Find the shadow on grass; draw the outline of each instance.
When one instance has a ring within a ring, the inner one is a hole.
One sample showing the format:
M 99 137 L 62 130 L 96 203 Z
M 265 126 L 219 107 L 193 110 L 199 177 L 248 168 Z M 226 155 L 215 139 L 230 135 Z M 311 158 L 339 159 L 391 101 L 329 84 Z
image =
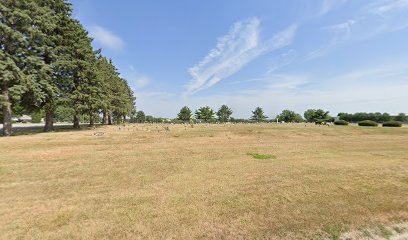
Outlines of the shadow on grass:
M 13 127 L 13 132 L 12 136 L 13 136 L 34 135 L 44 133 L 44 126 L 16 126 L 18 127 Z M 89 127 L 88 124 L 82 124 L 80 125 L 80 129 L 74 129 L 71 123 L 66 125 L 58 125 L 54 126 L 54 130 L 49 132 L 75 132 L 89 130 L 96 129 L 102 126 L 104 126 L 100 124 L 97 124 L 96 123 L 94 127 Z M 1 135 L 3 129 L 1 127 L 0 130 L 0 137 L 4 137 L 5 136 Z

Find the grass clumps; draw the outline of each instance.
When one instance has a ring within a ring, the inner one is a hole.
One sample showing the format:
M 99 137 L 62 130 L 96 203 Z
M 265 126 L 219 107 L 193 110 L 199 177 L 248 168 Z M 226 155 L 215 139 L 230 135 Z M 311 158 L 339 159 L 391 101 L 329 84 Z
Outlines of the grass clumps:
M 361 121 L 357 124 L 360 126 L 378 127 L 376 126 L 378 126 L 378 123 L 370 120 L 363 120 L 365 121 Z
M 247 153 L 247 155 L 251 156 L 255 159 L 262 160 L 272 159 L 276 159 L 276 156 L 269 154 L 265 154 L 251 153 Z
M 382 126 L 385 127 L 402 127 L 402 126 L 401 122 L 397 121 L 386 121 L 388 122 L 384 122 Z
M 342 125 L 346 126 L 349 125 L 349 122 L 348 122 L 344 120 L 338 120 L 333 123 L 336 125 Z

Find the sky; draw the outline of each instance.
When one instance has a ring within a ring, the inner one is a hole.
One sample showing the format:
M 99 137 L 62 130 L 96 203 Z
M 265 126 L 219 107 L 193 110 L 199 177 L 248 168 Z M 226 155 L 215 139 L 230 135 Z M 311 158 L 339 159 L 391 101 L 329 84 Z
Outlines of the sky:
M 235 118 L 249 118 L 256 107 L 262 107 L 267 115 L 273 118 L 285 108 L 301 113 L 310 108 L 322 108 L 335 116 L 340 112 L 387 112 L 393 114 L 401 112 L 408 113 L 408 0 L 317 0 L 311 1 L 289 0 L 210 0 L 202 1 L 180 0 L 169 1 L 165 0 L 70 0 L 74 7 L 74 17 L 79 19 L 94 39 L 93 48 L 102 48 L 102 55 L 112 59 L 123 78 L 127 79 L 137 98 L 136 107 L 151 116 L 174 118 L 182 106 L 188 105 L 193 111 L 201 106 L 209 106 L 216 110 L 224 103 L 233 109 Z

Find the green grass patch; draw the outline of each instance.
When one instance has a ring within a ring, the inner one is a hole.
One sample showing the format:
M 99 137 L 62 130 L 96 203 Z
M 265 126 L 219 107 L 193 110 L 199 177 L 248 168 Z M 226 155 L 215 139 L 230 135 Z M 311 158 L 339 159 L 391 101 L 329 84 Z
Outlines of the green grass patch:
M 261 160 L 272 159 L 276 159 L 276 156 L 269 154 L 265 154 L 251 153 L 247 153 L 247 155 L 251 156 L 255 159 Z

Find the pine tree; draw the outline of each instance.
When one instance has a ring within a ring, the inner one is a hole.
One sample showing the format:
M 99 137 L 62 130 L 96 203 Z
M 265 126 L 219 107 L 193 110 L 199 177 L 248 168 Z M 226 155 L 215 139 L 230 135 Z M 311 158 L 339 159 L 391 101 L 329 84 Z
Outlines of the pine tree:
M 37 5 L 35 1 L 29 1 L 4 0 L 0 2 L 0 72 L 1 100 L 3 115 L 3 135 L 8 136 L 12 135 L 12 124 L 11 120 L 12 112 L 12 101 L 21 101 L 36 106 L 45 99 L 44 89 L 41 85 L 46 85 L 44 78 L 49 68 L 44 62 L 42 56 L 46 52 L 45 35 L 40 29 L 46 25 L 45 10 Z
M 252 115 L 251 119 L 257 122 L 259 122 L 263 121 L 268 118 L 264 113 L 264 110 L 262 108 L 258 107 L 251 113 L 253 113 L 253 117 Z
M 224 122 L 230 121 L 229 120 L 233 112 L 231 108 L 230 108 L 226 105 L 222 105 L 218 111 L 217 112 L 217 116 L 219 120 L 219 121 Z
M 66 66 L 67 62 L 65 61 L 70 53 L 67 39 L 65 38 L 70 29 L 68 24 L 71 20 L 72 9 L 71 5 L 64 0 L 36 0 L 36 1 L 43 11 L 38 15 L 45 19 L 43 24 L 40 25 L 40 30 L 47 35 L 44 42 L 45 46 L 45 50 L 42 55 L 44 62 L 50 68 L 42 79 L 43 83 L 40 85 L 45 94 L 45 98 L 40 104 L 45 113 L 45 122 L 44 131 L 49 131 L 53 130 L 54 117 L 54 113 L 57 107 L 61 102 L 65 84 L 66 86 L 66 78 L 69 77 Z
M 196 109 L 195 115 L 196 119 L 202 120 L 206 122 L 214 118 L 214 111 L 208 106 L 204 107 L 202 107 L 197 110 Z
M 64 62 L 64 68 L 66 72 L 66 82 L 63 81 L 62 87 L 64 90 L 63 94 L 65 98 L 65 103 L 72 107 L 74 110 L 73 122 L 74 122 L 73 128 L 79 128 L 79 116 L 83 114 L 90 114 L 91 124 L 98 105 L 101 94 L 101 85 L 96 76 L 96 54 L 93 50 L 91 44 L 92 40 L 88 35 L 88 33 L 78 21 L 74 19 L 70 19 L 67 23 L 67 30 L 63 32 L 63 40 L 62 45 L 67 46 L 64 51 L 66 52 L 61 60 Z
M 12 127 L 11 123 L 12 105 L 22 106 L 25 111 L 34 112 L 45 112 L 46 118 L 45 131 L 53 130 L 54 114 L 57 108 L 65 111 L 64 118 L 72 114 L 74 121 L 74 128 L 79 128 L 79 120 L 85 113 L 90 121 L 90 126 L 93 126 L 96 116 L 102 112 L 104 116 L 104 123 L 111 123 L 112 116 L 120 121 L 135 113 L 135 97 L 126 80 L 121 78 L 112 61 L 100 56 L 100 50 L 94 51 L 91 45 L 92 40 L 79 21 L 72 18 L 72 6 L 64 0 L 27 0 L 23 1 L 5 0 L 0 3 L 0 102 L 2 109 L 3 131 L 5 135 L 11 135 Z
M 192 111 L 186 106 L 182 107 L 184 108 L 181 108 L 179 113 L 178 114 L 177 119 L 181 121 L 187 122 L 191 120 L 192 115 Z

